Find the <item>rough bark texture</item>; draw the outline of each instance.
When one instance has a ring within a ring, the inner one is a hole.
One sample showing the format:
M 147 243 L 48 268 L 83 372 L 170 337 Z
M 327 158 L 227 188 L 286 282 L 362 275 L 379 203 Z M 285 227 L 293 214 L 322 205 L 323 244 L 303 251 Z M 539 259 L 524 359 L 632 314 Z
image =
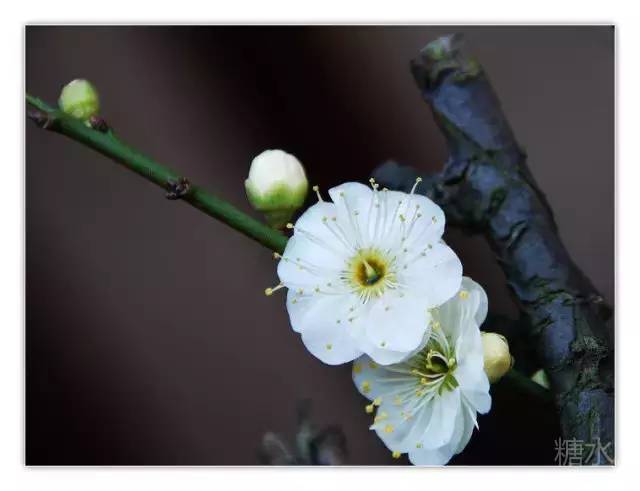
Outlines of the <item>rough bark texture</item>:
M 522 333 L 534 339 L 540 363 L 549 374 L 564 438 L 581 440 L 586 444 L 607 446 L 607 455 L 614 457 L 614 353 L 612 312 L 588 279 L 574 263 L 560 239 L 550 206 L 528 169 L 524 152 L 517 143 L 487 77 L 478 62 L 460 52 L 460 41 L 455 35 L 441 38 L 427 45 L 411 66 L 416 81 L 447 141 L 450 154 L 442 173 L 423 177 L 422 191 L 443 207 L 449 222 L 471 232 L 484 234 L 506 275 L 509 285 L 525 319 L 529 332 Z M 414 183 L 417 173 L 409 168 L 387 162 L 373 174 L 381 185 L 407 191 Z M 522 418 L 536 418 L 533 413 Z

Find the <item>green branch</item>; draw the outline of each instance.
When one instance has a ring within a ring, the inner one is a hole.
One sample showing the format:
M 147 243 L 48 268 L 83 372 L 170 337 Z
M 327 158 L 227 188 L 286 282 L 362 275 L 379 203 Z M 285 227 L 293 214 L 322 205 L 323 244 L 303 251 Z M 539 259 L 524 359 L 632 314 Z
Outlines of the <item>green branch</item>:
M 275 252 L 282 253 L 288 240 L 286 236 L 249 216 L 229 203 L 217 197 L 198 186 L 192 185 L 182 176 L 158 163 L 124 143 L 109 129 L 105 127 L 103 131 L 88 126 L 83 122 L 73 118 L 50 106 L 43 101 L 27 94 L 26 102 L 37 110 L 29 112 L 29 116 L 38 126 L 64 135 L 114 160 L 130 170 L 168 191 L 167 197 L 171 199 L 179 198 L 209 215 L 223 222 Z

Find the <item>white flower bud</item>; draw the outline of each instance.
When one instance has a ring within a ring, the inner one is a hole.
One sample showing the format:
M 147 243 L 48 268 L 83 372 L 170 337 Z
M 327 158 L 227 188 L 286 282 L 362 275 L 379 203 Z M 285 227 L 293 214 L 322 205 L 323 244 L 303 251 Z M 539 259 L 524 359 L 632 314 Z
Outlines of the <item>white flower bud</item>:
M 59 106 L 62 111 L 72 117 L 85 121 L 91 117 L 97 115 L 99 108 L 99 99 L 97 91 L 89 81 L 81 79 L 76 79 L 64 86 L 59 97 Z
M 266 150 L 253 159 L 245 186 L 248 199 L 255 209 L 264 213 L 268 224 L 275 228 L 282 228 L 291 218 L 297 209 L 301 207 L 305 200 L 308 190 L 308 183 L 304 168 L 295 156 L 280 150 Z
M 482 332 L 482 338 L 484 361 L 484 369 L 491 383 L 495 383 L 507 373 L 511 368 L 513 364 L 513 359 L 510 353 L 508 343 L 505 337 L 499 334 L 491 332 Z

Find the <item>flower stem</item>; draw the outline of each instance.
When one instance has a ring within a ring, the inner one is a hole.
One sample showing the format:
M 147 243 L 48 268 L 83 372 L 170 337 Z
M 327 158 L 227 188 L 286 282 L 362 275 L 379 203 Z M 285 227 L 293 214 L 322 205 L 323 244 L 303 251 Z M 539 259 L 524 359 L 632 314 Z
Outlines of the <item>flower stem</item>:
M 166 190 L 170 190 L 180 182 L 184 182 L 184 177 L 158 163 L 124 143 L 107 127 L 104 132 L 88 126 L 83 122 L 73 118 L 50 106 L 40 99 L 27 94 L 26 102 L 37 110 L 29 113 L 29 117 L 40 127 L 62 134 L 116 161 L 125 167 Z M 189 184 L 178 197 L 207 214 L 219 220 L 275 252 L 282 253 L 288 240 L 286 236 L 251 217 L 224 200 L 219 198 L 200 187 Z

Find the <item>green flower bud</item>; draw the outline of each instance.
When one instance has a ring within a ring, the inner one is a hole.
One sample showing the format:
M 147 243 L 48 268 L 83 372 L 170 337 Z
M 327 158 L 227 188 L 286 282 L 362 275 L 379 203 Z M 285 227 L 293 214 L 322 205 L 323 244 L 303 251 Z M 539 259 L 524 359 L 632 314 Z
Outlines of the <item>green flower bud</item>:
M 97 114 L 99 110 L 99 98 L 96 90 L 91 83 L 86 80 L 80 79 L 76 79 L 64 86 L 59 97 L 59 107 L 65 114 L 84 121 Z
M 510 353 L 508 343 L 505 337 L 499 334 L 491 332 L 482 332 L 482 340 L 484 356 L 484 369 L 491 383 L 495 383 L 507 373 L 513 365 L 513 358 Z
M 308 183 L 303 166 L 296 157 L 281 150 L 266 150 L 253 159 L 245 186 L 248 200 L 255 209 L 264 213 L 267 223 L 274 228 L 283 228 L 305 201 L 308 190 Z
M 548 376 L 546 372 L 542 369 L 541 369 L 537 371 L 531 376 L 531 380 L 537 383 L 543 387 L 548 389 L 550 388 L 550 384 Z

